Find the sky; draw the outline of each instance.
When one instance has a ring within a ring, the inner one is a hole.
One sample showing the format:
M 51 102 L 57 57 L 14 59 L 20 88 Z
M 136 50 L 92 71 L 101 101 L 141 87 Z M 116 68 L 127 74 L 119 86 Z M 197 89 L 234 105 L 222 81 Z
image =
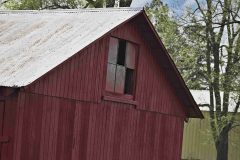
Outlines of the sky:
M 131 7 L 143 7 L 145 4 L 150 3 L 151 3 L 151 0 L 132 0 Z
M 189 6 L 190 6 L 196 2 L 193 0 L 163 0 L 161 1 L 165 3 L 173 10 L 179 10 L 181 11 L 184 7 Z M 148 3 L 151 3 L 152 0 L 133 0 L 131 6 L 132 7 L 142 7 Z
M 172 12 L 176 16 L 182 16 L 186 10 L 186 8 L 195 8 L 195 0 L 160 0 L 164 3 L 167 4 Z M 133 0 L 131 6 L 132 7 L 144 7 L 146 4 L 151 3 L 152 0 Z M 200 2 L 203 0 L 199 0 Z

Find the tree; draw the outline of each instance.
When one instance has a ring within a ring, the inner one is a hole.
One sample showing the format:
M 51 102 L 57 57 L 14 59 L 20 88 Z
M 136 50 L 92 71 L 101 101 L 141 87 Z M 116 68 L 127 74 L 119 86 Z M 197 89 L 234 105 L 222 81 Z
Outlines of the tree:
M 226 0 L 215 0 L 217 1 L 207 0 L 203 1 L 195 0 L 196 9 L 192 12 L 189 12 L 187 16 L 188 18 L 186 29 L 193 35 L 197 37 L 203 37 L 205 48 L 205 64 L 207 71 L 206 76 L 207 88 L 210 93 L 210 102 L 209 106 L 210 112 L 212 134 L 217 152 L 217 160 L 228 160 L 228 136 L 229 132 L 235 125 L 235 116 L 240 104 L 240 76 L 239 72 L 240 66 L 240 23 L 239 19 L 240 1 Z M 232 114 L 229 113 L 229 103 L 230 99 L 236 99 L 235 108 Z M 201 29 L 190 32 L 196 27 Z M 220 92 L 223 92 L 222 98 Z
M 210 104 L 208 104 L 210 116 L 210 124 L 213 138 L 217 153 L 217 160 L 228 160 L 228 134 L 231 129 L 240 126 L 235 117 L 240 104 L 240 28 L 240 0 L 195 0 L 195 4 L 189 7 L 189 9 L 185 17 L 176 19 L 169 12 L 168 7 L 160 2 L 161 1 L 154 0 L 148 9 L 148 13 L 152 19 L 155 27 L 178 67 L 189 88 L 194 89 L 207 89 L 210 93 Z M 230 100 L 234 100 L 234 113 L 229 113 Z M 193 79 L 198 82 L 192 83 Z
M 146 6 L 146 11 L 150 19 L 154 25 L 156 30 L 161 38 L 164 44 L 177 66 L 180 72 L 183 77 L 189 88 L 194 89 L 200 89 L 204 87 L 203 82 L 204 76 L 205 76 L 202 72 L 204 66 L 202 61 L 203 61 L 204 52 L 201 43 L 201 39 L 194 39 L 199 42 L 198 45 L 194 45 L 190 39 L 190 37 L 186 38 L 186 35 L 183 34 L 177 20 L 173 16 L 169 9 L 169 7 L 158 0 L 153 0 L 152 3 Z
M 115 0 L 6 0 L 1 4 L 3 5 L 7 8 L 10 9 L 27 10 L 25 9 L 32 10 L 51 9 L 65 9 L 84 8 L 98 8 L 109 7 L 113 7 L 115 3 Z M 120 7 L 126 7 L 131 5 L 132 0 L 121 0 L 120 3 Z
M 5 7 L 9 9 L 20 10 L 33 10 L 50 9 L 65 9 L 80 8 L 85 7 L 83 6 L 87 3 L 82 0 L 6 0 L 4 4 Z

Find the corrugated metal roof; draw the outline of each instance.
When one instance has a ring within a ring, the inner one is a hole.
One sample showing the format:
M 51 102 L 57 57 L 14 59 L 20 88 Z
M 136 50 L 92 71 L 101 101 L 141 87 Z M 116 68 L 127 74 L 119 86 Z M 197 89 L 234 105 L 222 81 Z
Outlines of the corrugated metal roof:
M 125 8 L 120 8 L 116 9 L 110 8 L 112 9 L 93 9 L 71 10 L 38 11 L 0 11 L 0 86 L 13 87 L 17 87 L 26 86 L 76 53 L 120 24 L 134 16 L 143 10 L 138 8 L 133 9 Z
M 208 90 L 191 90 L 191 94 L 193 95 L 194 99 L 198 105 L 203 105 L 210 104 L 210 94 Z M 235 108 L 238 96 L 233 93 L 231 93 L 230 96 L 229 105 L 229 109 L 228 107 L 229 112 L 233 112 Z M 209 111 L 209 107 L 207 106 L 203 106 L 199 107 L 201 111 Z M 223 100 L 223 92 L 220 92 L 221 99 Z M 240 112 L 240 109 L 238 109 L 238 112 Z

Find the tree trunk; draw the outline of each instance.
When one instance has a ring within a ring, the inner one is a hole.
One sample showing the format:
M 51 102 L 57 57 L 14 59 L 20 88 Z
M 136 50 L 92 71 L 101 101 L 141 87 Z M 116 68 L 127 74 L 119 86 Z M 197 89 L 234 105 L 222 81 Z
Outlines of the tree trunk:
M 215 145 L 216 145 L 217 155 L 217 160 L 228 160 L 228 132 L 221 132 L 219 137 L 218 140 Z
M 115 8 L 119 8 L 120 6 L 120 0 L 115 0 L 114 6 Z

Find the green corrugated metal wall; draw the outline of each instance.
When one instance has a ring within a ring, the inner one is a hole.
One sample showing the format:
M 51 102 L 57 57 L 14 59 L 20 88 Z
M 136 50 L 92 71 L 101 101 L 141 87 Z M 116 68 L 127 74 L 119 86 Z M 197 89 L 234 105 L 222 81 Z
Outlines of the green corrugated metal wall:
M 185 123 L 184 129 L 184 133 L 182 151 L 182 159 L 187 160 L 216 160 L 216 151 L 214 146 L 210 128 L 209 121 L 209 113 L 207 112 L 203 112 L 205 119 L 201 120 L 199 119 L 190 119 L 188 123 Z M 240 128 L 235 128 L 230 132 L 229 139 L 229 160 L 240 160 Z M 240 114 L 238 114 L 237 119 L 240 120 Z

